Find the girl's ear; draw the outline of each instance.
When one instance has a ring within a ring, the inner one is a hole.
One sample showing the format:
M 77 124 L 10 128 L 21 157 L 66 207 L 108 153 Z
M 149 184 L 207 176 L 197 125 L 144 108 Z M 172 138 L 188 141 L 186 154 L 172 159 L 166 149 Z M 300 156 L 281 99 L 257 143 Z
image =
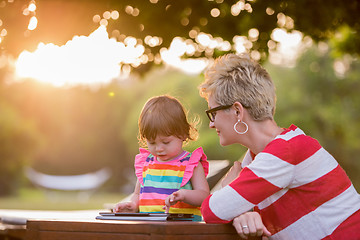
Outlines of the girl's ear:
M 187 137 L 185 136 L 179 136 L 177 137 L 183 141 L 186 141 Z

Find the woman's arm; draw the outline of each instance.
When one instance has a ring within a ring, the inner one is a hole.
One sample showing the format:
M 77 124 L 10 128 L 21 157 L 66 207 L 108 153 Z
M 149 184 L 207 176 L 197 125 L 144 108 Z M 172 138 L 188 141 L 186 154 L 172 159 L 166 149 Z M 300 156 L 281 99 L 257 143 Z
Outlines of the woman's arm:
M 210 193 L 209 187 L 207 182 L 202 164 L 198 164 L 194 169 L 193 175 L 191 179 L 191 183 L 193 188 L 193 190 L 181 189 L 168 196 L 166 200 L 165 201 L 166 207 L 168 208 L 172 205 L 176 204 L 178 201 L 182 201 L 188 204 L 196 206 L 201 206 L 201 205 L 203 201 Z
M 228 223 L 236 217 L 248 211 L 267 198 L 289 185 L 293 178 L 295 166 L 293 164 L 289 164 L 277 156 L 269 153 L 262 153 L 257 155 L 253 162 L 242 170 L 237 178 L 228 185 L 221 189 L 215 192 L 204 200 L 201 209 L 204 220 L 209 223 Z M 280 147 L 277 149 L 284 149 L 284 147 Z

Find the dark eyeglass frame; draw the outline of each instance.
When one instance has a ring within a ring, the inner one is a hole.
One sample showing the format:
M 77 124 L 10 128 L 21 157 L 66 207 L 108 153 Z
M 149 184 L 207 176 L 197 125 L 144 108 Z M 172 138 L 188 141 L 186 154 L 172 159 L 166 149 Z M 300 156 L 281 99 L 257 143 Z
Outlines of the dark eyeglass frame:
M 207 115 L 207 116 L 211 122 L 214 122 L 215 118 L 214 112 L 215 113 L 217 111 L 227 109 L 233 106 L 233 104 L 229 105 L 221 105 L 217 107 L 209 109 L 205 111 Z

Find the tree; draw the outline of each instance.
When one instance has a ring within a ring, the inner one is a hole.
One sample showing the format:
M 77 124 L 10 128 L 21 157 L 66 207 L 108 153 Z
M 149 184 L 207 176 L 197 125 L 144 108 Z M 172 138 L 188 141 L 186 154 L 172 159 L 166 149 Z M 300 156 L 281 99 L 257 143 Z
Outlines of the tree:
M 1 161 L 0 176 L 0 196 L 8 195 L 15 192 L 18 186 L 22 184 L 21 172 L 23 166 L 31 161 L 35 153 L 41 144 L 42 140 L 42 136 L 38 132 L 34 122 L 24 119 L 22 113 L 16 108 L 12 104 L 8 99 L 8 96 L 18 97 L 9 90 L 9 86 L 3 83 L 3 81 L 6 77 L 6 69 L 4 70 L 0 68 L 0 124 L 1 128 L 0 135 L 0 157 Z
M 146 47 L 145 55 L 149 58 L 148 65 L 153 65 L 162 47 L 168 48 L 175 37 L 186 39 L 188 43 L 194 46 L 196 51 L 183 57 L 211 57 L 230 51 L 234 51 L 234 37 L 242 36 L 247 50 L 263 60 L 268 56 L 269 49 L 277 45 L 271 34 L 275 28 L 281 28 L 288 31 L 297 30 L 317 41 L 326 41 L 336 36 L 335 46 L 342 52 L 360 54 L 360 15 L 360 3 L 356 0 L 329 0 L 325 2 L 320 0 L 274 0 L 270 1 L 260 0 L 255 1 L 239 0 L 210 0 L 195 1 L 187 0 L 178 1 L 164 0 L 119 0 L 89 1 L 80 0 L 72 1 L 58 0 L 36 1 L 36 11 L 26 11 L 28 4 L 35 1 L 16 0 L 12 2 L 4 2 L 0 12 L 1 19 L 4 23 L 2 28 L 7 29 L 7 34 L 3 36 L 0 44 L 2 50 L 16 55 L 25 48 L 32 49 L 37 45 L 39 41 L 65 44 L 73 35 L 87 34 L 98 27 L 99 23 L 107 25 L 109 33 L 119 41 L 123 41 L 126 36 L 133 36 Z M 218 41 L 227 41 L 228 45 L 215 47 L 201 45 L 200 36 Z M 27 25 L 31 16 L 36 16 L 38 20 L 38 27 L 32 31 L 27 30 Z M 143 66 L 138 70 L 149 69 Z M 23 13 L 29 14 L 24 17 Z
M 303 54 L 298 60 L 296 68 L 285 68 L 271 65 L 267 67 L 277 87 L 277 96 L 278 102 L 275 117 L 277 122 L 280 126 L 285 127 L 294 124 L 303 129 L 305 133 L 317 139 L 323 147 L 333 155 L 345 170 L 351 179 L 355 187 L 359 190 L 360 184 L 360 180 L 359 175 L 360 165 L 356 158 L 360 153 L 358 137 L 360 133 L 360 115 L 358 111 L 360 103 L 360 98 L 358 91 L 360 84 L 358 80 L 360 65 L 360 61 L 352 61 L 346 57 L 340 60 L 332 58 L 331 49 L 321 49 L 313 47 Z M 343 71 L 346 67 L 347 71 Z

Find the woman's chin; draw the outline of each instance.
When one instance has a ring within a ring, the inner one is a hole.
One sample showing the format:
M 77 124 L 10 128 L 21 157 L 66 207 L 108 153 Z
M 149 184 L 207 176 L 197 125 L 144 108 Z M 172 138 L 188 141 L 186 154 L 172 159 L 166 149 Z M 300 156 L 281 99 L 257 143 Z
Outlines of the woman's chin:
M 221 146 L 225 146 L 229 145 L 227 142 L 221 139 L 220 140 L 219 142 Z

